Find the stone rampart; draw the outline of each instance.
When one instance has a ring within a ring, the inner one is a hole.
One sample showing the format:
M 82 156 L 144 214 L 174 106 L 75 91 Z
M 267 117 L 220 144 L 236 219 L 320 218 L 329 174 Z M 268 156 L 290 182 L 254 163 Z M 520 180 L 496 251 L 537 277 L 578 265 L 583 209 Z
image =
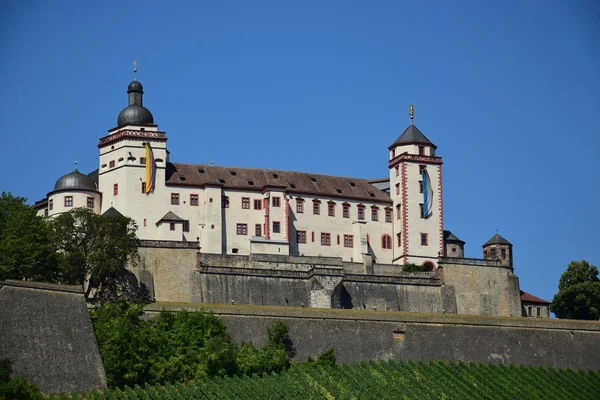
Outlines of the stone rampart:
M 447 360 L 507 364 L 511 363 L 577 369 L 600 369 L 600 322 L 524 318 L 520 317 L 492 317 L 461 315 L 407 313 L 363 310 L 317 309 L 282 307 L 227 306 L 223 305 L 155 303 L 147 307 L 146 312 L 151 316 L 162 309 L 171 310 L 186 309 L 190 310 L 205 309 L 223 317 L 234 340 L 240 342 L 251 342 L 259 346 L 266 344 L 266 329 L 275 319 L 284 322 L 289 326 L 291 339 L 297 351 L 295 360 L 304 361 L 329 348 L 334 348 L 338 362 L 347 363 L 369 359 L 380 360 Z

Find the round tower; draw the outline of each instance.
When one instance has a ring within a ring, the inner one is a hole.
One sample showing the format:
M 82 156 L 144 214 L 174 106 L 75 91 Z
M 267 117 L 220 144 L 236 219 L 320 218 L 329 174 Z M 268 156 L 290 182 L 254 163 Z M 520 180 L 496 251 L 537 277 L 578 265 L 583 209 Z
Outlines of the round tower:
M 72 172 L 62 176 L 56 181 L 53 192 L 48 193 L 48 216 L 51 217 L 61 213 L 70 211 L 75 208 L 86 207 L 90 209 L 97 214 L 101 211 L 101 194 L 98 190 L 97 185 L 93 177 L 89 175 L 82 174 L 75 168 Z
M 483 245 L 483 258 L 487 260 L 500 260 L 502 266 L 505 266 L 513 269 L 513 263 L 512 244 L 500 235 L 497 232 L 494 236 Z

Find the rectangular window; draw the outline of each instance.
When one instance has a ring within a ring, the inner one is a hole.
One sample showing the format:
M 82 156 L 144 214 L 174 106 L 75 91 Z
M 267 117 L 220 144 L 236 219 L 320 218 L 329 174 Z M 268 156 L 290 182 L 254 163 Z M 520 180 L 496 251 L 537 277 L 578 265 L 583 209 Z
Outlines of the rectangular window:
M 501 257 L 503 260 L 506 259 L 506 249 L 501 249 Z
M 273 197 L 272 200 L 273 207 L 278 207 L 282 206 L 280 204 L 280 197 Z
M 315 242 L 315 235 L 314 230 L 311 234 L 312 243 L 313 242 Z
M 395 168 L 395 172 L 396 176 L 399 176 L 399 166 L 396 166 Z
M 401 233 L 398 233 L 397 236 L 397 247 L 401 247 L 402 244 Z
M 183 223 L 183 232 L 189 232 L 190 228 L 189 220 L 184 220 Z
M 528 306 L 527 309 L 527 314 L 528 316 L 532 316 L 532 306 Z
M 420 218 L 425 218 L 424 210 L 424 206 L 423 204 L 419 204 L 420 210 Z
M 424 169 L 425 171 L 426 167 L 425 165 L 419 165 L 419 174 L 422 175 Z
M 343 218 L 349 218 L 350 214 L 350 206 L 348 205 L 343 205 Z
M 93 209 L 94 207 L 94 198 L 92 197 L 87 197 L 87 207 Z
M 197 194 L 190 194 L 190 206 L 199 206 L 199 195 Z
M 306 231 L 297 231 L 297 243 L 306 243 Z
M 237 235 L 247 235 L 247 224 L 238 223 L 237 225 L 236 232 L 237 230 Z
M 389 222 L 388 223 L 392 222 L 392 210 L 390 209 L 386 209 L 385 212 L 385 222 Z
M 179 205 L 179 193 L 171 193 L 171 204 L 174 205 Z
M 418 146 L 418 149 L 419 155 L 425 155 L 425 150 L 424 146 Z
M 113 187 L 113 195 L 116 196 L 118 195 L 119 187 L 118 189 L 118 184 L 114 184 Z
M 262 208 L 262 200 L 260 199 L 255 199 L 254 202 L 254 209 L 257 210 L 261 210 Z
M 372 208 L 372 221 L 378 221 L 378 209 L 376 208 Z
M 317 214 L 316 215 L 320 214 L 320 203 L 318 202 L 313 202 L 313 214 Z
M 49 200 L 49 210 L 53 210 L 53 200 L 51 200 L 53 199 Z
M 326 246 L 330 246 L 331 244 L 331 237 L 330 233 L 321 233 L 321 245 Z
M 147 227 L 147 220 L 145 217 L 143 221 L 143 226 L 146 227 Z
M 496 260 L 497 258 L 497 254 L 496 249 L 491 249 L 491 258 L 492 260 Z
M 146 163 L 146 158 L 144 157 L 140 157 L 140 164 L 145 165 Z
M 241 201 L 242 203 L 242 209 L 250 209 L 250 199 L 247 197 L 242 197 Z
M 364 220 L 365 218 L 365 211 L 364 206 L 359 206 L 358 209 L 358 219 L 360 220 Z
M 229 197 L 227 196 L 222 196 L 222 208 L 229 208 Z M 212 202 L 212 199 L 211 200 Z
M 424 190 L 423 181 L 419 181 L 419 187 L 420 193 L 423 193 Z
M 304 201 L 302 200 L 296 200 L 296 212 L 299 213 L 303 213 L 303 208 L 304 210 L 303 204 L 304 206 Z
M 536 307 L 536 309 L 537 317 L 541 317 L 541 309 L 540 307 Z
M 141 193 L 144 194 L 146 193 L 146 182 L 141 182 Z
M 115 166 L 115 161 L 113 160 L 109 162 L 109 168 L 114 168 Z
M 396 217 L 398 221 L 401 217 L 401 206 L 399 203 L 396 207 Z
M 175 231 L 175 223 L 170 223 L 170 229 L 171 231 Z
M 353 246 L 353 235 L 344 235 L 344 247 L 348 248 L 352 248 Z
M 400 186 L 398 182 L 395 186 L 396 195 L 399 195 L 400 193 Z
M 421 241 L 421 245 L 423 246 L 427 246 L 428 244 L 428 234 L 426 233 L 421 233 L 420 235 Z
M 44 210 L 44 216 L 47 217 L 48 217 L 49 213 L 48 208 L 47 208 L 45 209 Z
M 273 233 L 280 233 L 280 222 L 278 221 L 273 221 Z
M 335 216 L 335 204 L 331 203 L 328 203 L 328 216 L 333 217 Z
M 260 224 L 255 224 L 255 236 L 262 236 L 262 225 Z

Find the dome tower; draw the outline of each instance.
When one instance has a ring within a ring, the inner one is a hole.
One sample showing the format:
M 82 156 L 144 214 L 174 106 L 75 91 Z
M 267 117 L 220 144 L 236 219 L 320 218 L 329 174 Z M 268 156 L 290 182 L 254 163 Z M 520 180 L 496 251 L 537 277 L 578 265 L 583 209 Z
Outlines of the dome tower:
M 128 106 L 121 111 L 118 116 L 117 127 L 122 127 L 128 125 L 154 125 L 154 121 L 152 113 L 148 109 L 143 106 L 143 87 L 141 83 L 134 79 L 128 86 L 127 92 L 128 94 Z
M 54 190 L 48 193 L 48 216 L 51 217 L 58 214 L 69 211 L 75 208 L 85 207 L 89 208 L 95 213 L 99 213 L 101 205 L 101 196 L 96 183 L 92 176 L 80 173 L 76 167 L 73 171 L 59 178 L 55 183 Z

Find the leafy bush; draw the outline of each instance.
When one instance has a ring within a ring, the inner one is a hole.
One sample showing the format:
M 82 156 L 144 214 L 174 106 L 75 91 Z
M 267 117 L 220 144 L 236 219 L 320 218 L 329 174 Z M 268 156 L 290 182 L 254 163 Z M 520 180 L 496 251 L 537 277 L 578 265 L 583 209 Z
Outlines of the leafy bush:
M 424 271 L 424 267 L 425 266 L 412 263 L 407 263 L 402 266 L 402 271 L 405 272 L 420 272 Z
M 37 385 L 30 383 L 28 383 L 24 377 L 16 377 L 10 380 L 10 376 L 12 372 L 11 362 L 7 359 L 0 359 L 0 400 L 12 400 L 16 399 L 21 400 L 35 400 L 44 398 Z

